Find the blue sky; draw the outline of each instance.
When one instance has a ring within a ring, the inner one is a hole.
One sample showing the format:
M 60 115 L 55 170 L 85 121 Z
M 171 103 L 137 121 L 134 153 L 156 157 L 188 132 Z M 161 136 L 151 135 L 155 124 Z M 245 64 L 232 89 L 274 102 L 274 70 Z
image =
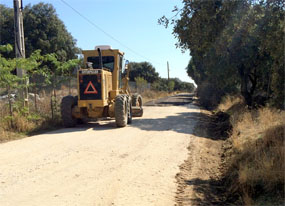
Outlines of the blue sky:
M 159 73 L 161 77 L 167 78 L 167 61 L 169 61 L 170 67 L 170 77 L 177 77 L 183 81 L 192 82 L 191 78 L 187 74 L 185 69 L 190 59 L 189 52 L 183 54 L 180 49 L 175 47 L 176 40 L 172 34 L 172 28 L 165 29 L 163 26 L 158 25 L 157 20 L 164 15 L 171 18 L 173 15 L 172 11 L 175 5 L 181 8 L 182 6 L 181 0 L 65 0 L 66 2 L 89 20 L 120 42 L 115 41 L 92 25 L 84 19 L 60 0 L 23 0 L 24 6 L 30 3 L 32 5 L 40 2 L 51 3 L 55 8 L 59 17 L 64 23 L 68 30 L 77 41 L 77 46 L 84 50 L 93 49 L 97 45 L 110 45 L 114 48 L 119 49 L 125 52 L 125 59 L 136 62 L 147 61 L 153 65 Z M 13 7 L 13 0 L 0 0 L 0 3 L 10 7 Z

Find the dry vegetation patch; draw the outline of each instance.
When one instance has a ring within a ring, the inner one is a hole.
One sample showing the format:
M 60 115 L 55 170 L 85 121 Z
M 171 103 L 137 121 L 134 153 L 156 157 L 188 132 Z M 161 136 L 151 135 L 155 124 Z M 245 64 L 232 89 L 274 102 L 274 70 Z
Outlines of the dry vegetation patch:
M 238 205 L 283 205 L 284 195 L 284 146 L 285 112 L 278 110 L 265 107 L 255 110 L 248 110 L 244 107 L 242 107 L 243 103 L 239 100 L 234 100 L 229 97 L 224 105 L 220 105 L 220 109 L 222 108 L 231 115 L 231 121 L 233 128 L 230 138 L 225 142 L 223 158 L 224 164 L 223 171 L 226 182 L 226 187 L 229 188 L 228 193 L 228 201 L 236 203 Z
M 21 103 L 17 102 L 13 102 L 13 115 L 11 116 L 9 112 L 9 104 L 5 101 L 0 101 L 0 142 L 4 142 L 8 141 L 22 138 L 36 133 L 48 129 L 57 128 L 61 125 L 61 121 L 59 113 L 59 109 L 55 114 L 53 120 L 51 117 L 51 104 L 50 95 L 44 92 L 40 95 L 40 99 L 36 103 L 36 107 L 34 100 L 30 98 L 29 105 L 29 110 L 23 108 Z M 56 102 L 60 103 L 61 96 L 59 95 Z

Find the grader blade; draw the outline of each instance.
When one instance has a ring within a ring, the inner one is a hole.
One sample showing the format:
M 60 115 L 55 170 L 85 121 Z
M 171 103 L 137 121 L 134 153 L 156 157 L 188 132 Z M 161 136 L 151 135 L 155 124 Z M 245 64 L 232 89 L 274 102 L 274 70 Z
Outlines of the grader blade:
M 142 117 L 143 113 L 143 108 L 141 107 L 132 107 L 132 116 L 135 117 Z

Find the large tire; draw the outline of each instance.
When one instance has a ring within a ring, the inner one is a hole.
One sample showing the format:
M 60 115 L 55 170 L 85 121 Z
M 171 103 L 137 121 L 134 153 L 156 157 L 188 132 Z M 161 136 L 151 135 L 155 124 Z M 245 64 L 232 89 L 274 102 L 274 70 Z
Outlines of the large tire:
M 117 127 L 125 127 L 127 125 L 128 119 L 128 106 L 127 95 L 121 94 L 119 95 L 117 95 L 115 99 L 115 119 Z
M 66 127 L 72 127 L 76 126 L 77 120 L 76 118 L 72 117 L 72 109 L 77 103 L 76 98 L 72 96 L 64 96 L 61 102 L 61 116 L 63 121 L 63 125 Z
M 141 112 L 139 113 L 134 114 L 133 116 L 136 117 L 142 117 L 143 115 L 143 106 L 142 108 L 143 103 L 141 95 L 137 94 L 133 94 L 132 97 L 132 106 L 135 107 L 139 107 Z
M 87 119 L 85 118 L 81 119 L 83 118 L 77 118 L 76 120 L 76 124 L 80 125 L 85 124 L 87 123 Z M 73 97 L 75 98 L 75 106 L 79 105 L 78 104 L 78 96 Z

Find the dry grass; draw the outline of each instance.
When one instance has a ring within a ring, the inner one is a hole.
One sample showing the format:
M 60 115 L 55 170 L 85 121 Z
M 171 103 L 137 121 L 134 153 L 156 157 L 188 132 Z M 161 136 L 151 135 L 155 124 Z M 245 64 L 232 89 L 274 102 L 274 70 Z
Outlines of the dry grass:
M 284 125 L 279 125 L 266 130 L 259 139 L 254 141 L 253 140 L 245 142 L 242 148 L 237 149 L 232 158 L 231 167 L 231 173 L 236 175 L 231 176 L 233 185 L 232 186 L 233 192 L 239 192 L 243 199 L 244 205 L 259 205 L 259 201 L 264 204 L 264 200 L 260 201 L 261 197 L 266 196 L 270 196 L 274 197 L 275 201 L 282 201 L 284 193 L 284 169 Z M 273 203 L 271 199 L 270 202 L 265 202 L 266 204 Z
M 3 142 L 14 140 L 19 139 L 24 137 L 26 136 L 20 133 L 13 132 L 4 130 L 3 127 L 2 129 L 0 125 L 0 143 Z
M 223 98 L 221 102 L 218 106 L 218 110 L 222 111 L 223 112 L 227 111 L 235 105 L 245 104 L 244 103 L 243 99 L 242 97 L 237 95 L 238 96 L 232 96 L 228 95 Z
M 28 120 L 27 117 L 23 116 L 18 113 L 14 113 L 13 116 L 13 118 L 6 118 L 8 119 L 4 120 L 3 129 L 7 131 L 11 131 L 20 133 L 24 133 L 30 131 L 31 131 L 36 128 L 36 126 L 35 122 Z
M 0 142 L 2 141 L 6 141 L 9 137 L 10 136 L 11 136 L 8 131 L 5 130 L 5 124 L 4 117 L 8 115 L 8 109 L 7 105 L 2 102 L 0 102 Z
M 225 174 L 230 183 L 230 194 L 239 194 L 242 198 L 243 205 L 264 205 L 282 202 L 284 197 L 284 173 L 285 169 L 284 148 L 285 111 L 283 111 L 267 108 L 262 108 L 252 111 L 240 107 L 236 107 L 236 105 L 241 104 L 241 99 L 227 98 L 225 102 L 219 108 L 231 114 L 231 122 L 233 125 L 233 129 L 232 134 L 229 140 L 231 143 L 232 147 L 226 160 L 226 162 L 228 169 Z
M 257 111 L 247 111 L 241 114 L 241 113 L 237 114 L 240 116 L 238 121 L 236 120 L 231 120 L 234 125 L 234 129 L 231 137 L 233 141 L 233 146 L 238 149 L 241 150 L 244 145 L 248 142 L 252 142 L 257 141 L 257 139 L 263 138 L 264 136 L 265 131 L 273 127 L 280 125 L 285 124 L 285 112 L 283 111 L 278 111 L 273 109 L 267 108 L 262 108 Z
M 56 90 L 56 108 L 54 116 L 54 119 L 52 119 L 51 110 L 51 96 L 52 88 L 46 88 L 46 90 L 41 91 L 39 95 L 40 99 L 36 99 L 36 107 L 35 104 L 35 98 L 30 99 L 29 104 L 29 114 L 23 114 L 21 105 L 17 107 L 17 102 L 14 107 L 13 117 L 10 117 L 9 111 L 8 102 L 0 101 L 0 142 L 3 142 L 16 139 L 22 138 L 28 135 L 30 135 L 38 131 L 55 128 L 61 125 L 60 110 L 59 106 L 61 101 L 62 97 L 70 94 L 75 95 L 77 94 L 76 81 L 73 81 L 71 90 L 67 85 L 62 84 L 61 88 L 58 90 Z M 5 92 L 5 90 L 0 88 L 0 92 Z
M 56 127 L 56 126 L 61 124 L 60 120 L 59 111 L 59 106 L 55 115 L 55 119 L 51 121 L 51 95 L 44 92 L 40 95 L 40 100 L 37 100 L 37 110 L 35 107 L 34 100 L 31 100 L 29 104 L 29 114 L 23 114 L 15 108 L 12 117 L 10 116 L 8 111 L 9 111 L 8 103 L 0 102 L 0 142 L 3 142 L 21 138 L 34 133 L 38 131 Z M 58 105 L 61 102 L 62 94 L 68 93 L 68 91 L 60 91 L 57 100 Z
M 9 118 L 7 118 L 8 114 L 8 105 L 3 103 L 4 102 L 0 102 L 0 142 L 3 142 L 20 138 L 23 136 L 22 134 L 18 133 L 12 129 L 11 128 L 11 122 Z M 21 130 L 25 130 L 25 121 L 24 123 L 22 118 L 21 121 L 18 117 L 16 120 L 19 125 L 16 126 L 19 128 L 21 128 Z

